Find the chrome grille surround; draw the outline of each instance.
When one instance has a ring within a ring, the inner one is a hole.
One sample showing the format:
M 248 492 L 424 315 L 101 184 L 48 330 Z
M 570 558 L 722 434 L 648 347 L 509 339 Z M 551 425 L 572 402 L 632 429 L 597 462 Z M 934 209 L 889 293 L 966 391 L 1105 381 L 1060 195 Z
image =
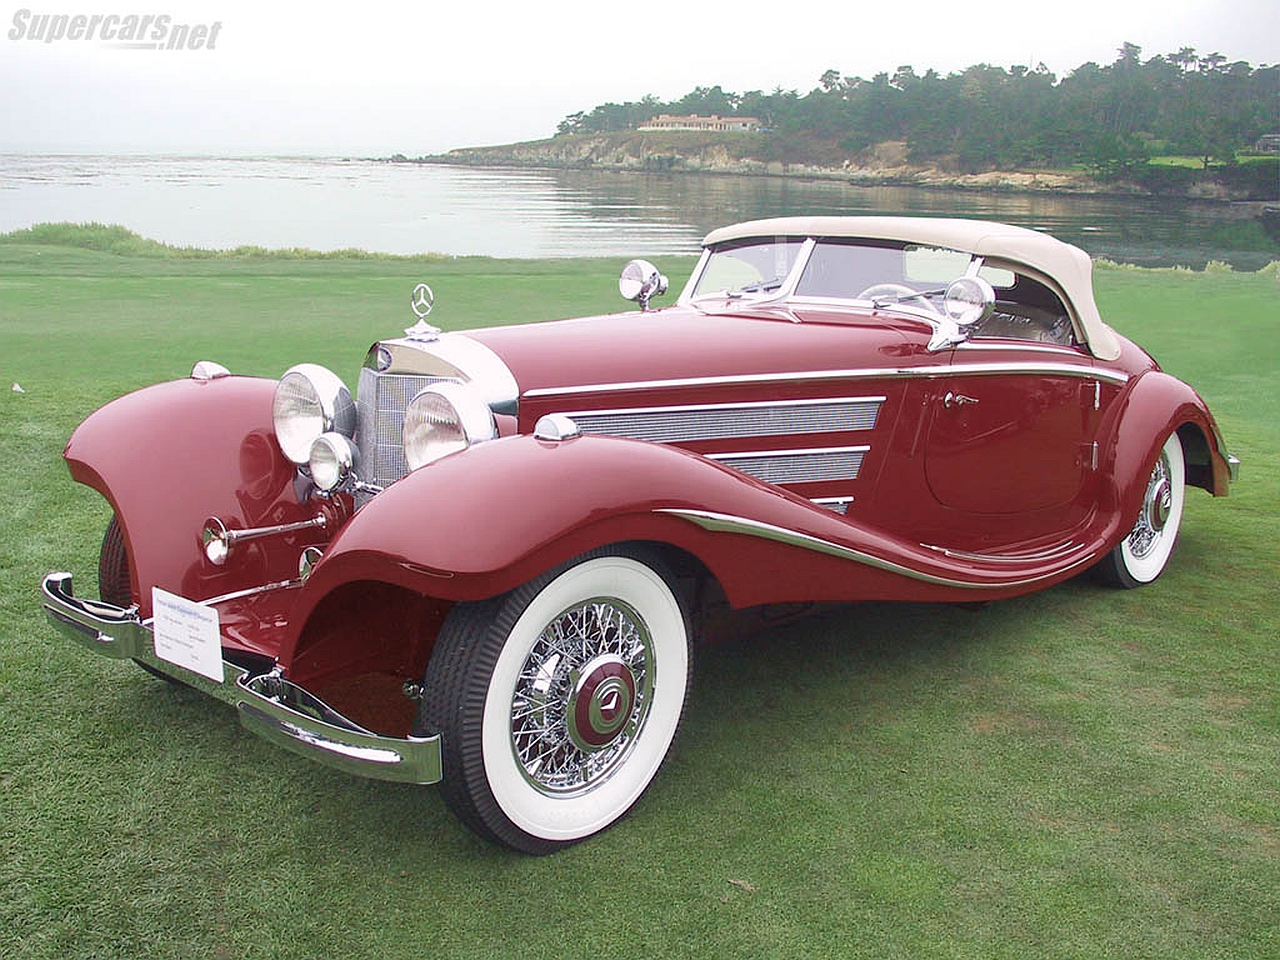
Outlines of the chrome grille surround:
M 779 484 L 856 479 L 869 446 L 856 446 L 721 454 L 707 454 L 708 458 L 768 483 Z
M 867 397 L 616 409 L 566 413 L 582 432 L 658 442 L 678 442 L 746 437 L 857 431 L 874 429 L 885 396 Z
M 384 487 L 398 480 L 409 471 L 403 449 L 403 423 L 407 405 L 417 393 L 431 384 L 441 382 L 458 382 L 450 378 L 384 373 L 366 367 L 361 369 L 358 382 L 356 443 L 360 452 L 360 476 L 363 481 Z

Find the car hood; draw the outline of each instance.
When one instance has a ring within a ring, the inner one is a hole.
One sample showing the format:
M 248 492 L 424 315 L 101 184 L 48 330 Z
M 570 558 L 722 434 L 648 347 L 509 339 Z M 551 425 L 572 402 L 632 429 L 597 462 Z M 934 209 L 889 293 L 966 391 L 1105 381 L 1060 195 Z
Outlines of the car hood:
M 464 335 L 485 345 L 504 362 L 518 383 L 522 408 L 526 399 L 564 395 L 606 394 L 617 388 L 635 391 L 650 383 L 658 390 L 673 381 L 762 378 L 796 372 L 909 366 L 915 357 L 923 355 L 929 332 L 924 325 L 895 317 L 845 311 L 833 312 L 759 308 L 731 313 L 707 313 L 689 306 L 469 331 Z

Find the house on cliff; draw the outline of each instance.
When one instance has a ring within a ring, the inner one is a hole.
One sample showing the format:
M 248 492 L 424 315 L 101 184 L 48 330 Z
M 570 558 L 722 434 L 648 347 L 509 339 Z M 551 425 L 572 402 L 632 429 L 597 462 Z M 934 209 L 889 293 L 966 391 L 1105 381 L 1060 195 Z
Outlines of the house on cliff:
M 638 131 L 701 131 L 754 133 L 760 131 L 760 122 L 758 118 L 750 117 L 721 117 L 714 114 L 708 117 L 694 115 L 680 116 L 661 114 L 638 126 Z

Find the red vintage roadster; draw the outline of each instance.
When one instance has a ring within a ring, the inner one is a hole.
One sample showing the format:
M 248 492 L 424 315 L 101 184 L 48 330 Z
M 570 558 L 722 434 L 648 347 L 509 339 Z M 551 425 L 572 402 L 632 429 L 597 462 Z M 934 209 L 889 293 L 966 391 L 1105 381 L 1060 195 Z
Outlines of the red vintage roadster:
M 203 360 L 188 379 L 153 386 L 107 404 L 76 429 L 64 453 L 74 478 L 99 490 L 115 510 L 101 549 L 99 601 L 75 596 L 70 573 L 50 573 L 42 588 L 49 620 L 70 638 L 231 702 L 248 729 L 310 758 L 366 777 L 440 785 L 449 806 L 479 834 L 531 853 L 546 853 L 605 829 L 630 810 L 662 766 L 681 720 L 688 688 L 689 648 L 715 608 L 818 601 L 988 601 L 1042 589 L 1090 570 L 1121 588 L 1153 582 L 1171 559 L 1188 486 L 1224 496 L 1238 468 L 1202 399 L 1102 321 L 1093 298 L 1089 257 L 1040 232 L 993 223 L 942 219 L 813 217 L 756 221 L 714 231 L 675 306 L 648 309 L 667 281 L 646 261 L 628 263 L 619 286 L 642 309 L 611 316 L 446 333 L 426 324 L 430 289 L 414 290 L 418 324 L 368 350 L 354 400 L 339 376 L 311 363 L 291 367 L 278 382 L 238 376 Z

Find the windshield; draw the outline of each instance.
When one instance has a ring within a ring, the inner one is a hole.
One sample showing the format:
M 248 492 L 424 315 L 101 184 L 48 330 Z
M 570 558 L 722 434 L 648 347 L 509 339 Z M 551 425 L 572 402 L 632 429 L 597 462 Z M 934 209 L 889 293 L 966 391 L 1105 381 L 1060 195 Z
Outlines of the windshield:
M 901 303 L 913 300 L 916 307 L 923 300 L 940 295 L 949 283 L 970 271 L 973 258 L 970 254 L 939 247 L 868 240 L 816 240 L 792 292 L 795 297 Z M 712 249 L 691 298 L 770 299 L 782 291 L 804 247 L 804 239 L 794 237 L 738 241 Z M 998 288 L 1012 283 L 1011 273 L 983 266 L 979 274 Z
M 804 242 L 801 238 L 779 238 L 775 240 L 751 240 L 715 248 L 708 259 L 692 295 L 694 299 L 702 297 L 757 298 L 773 295 L 779 290 L 791 271 Z

